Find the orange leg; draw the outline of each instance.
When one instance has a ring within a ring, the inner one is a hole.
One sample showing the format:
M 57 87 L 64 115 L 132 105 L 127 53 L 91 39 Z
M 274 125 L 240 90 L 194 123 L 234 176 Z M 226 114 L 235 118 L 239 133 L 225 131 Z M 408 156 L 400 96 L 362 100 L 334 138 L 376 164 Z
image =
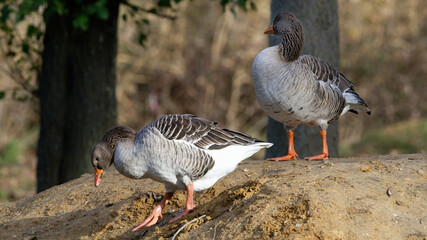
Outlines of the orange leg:
M 160 218 L 162 218 L 162 214 L 161 213 L 163 209 L 168 202 L 172 197 L 174 193 L 172 192 L 166 192 L 165 196 L 163 198 L 159 204 L 155 207 L 152 213 L 148 216 L 146 220 L 134 228 L 132 231 L 134 231 L 134 232 L 142 229 L 142 228 L 154 225 L 158 220 Z
M 294 148 L 294 130 L 290 130 L 287 132 L 288 138 L 288 143 L 289 141 L 288 148 L 288 155 L 280 157 L 272 158 L 267 159 L 267 160 L 272 161 L 283 161 L 296 160 L 298 156 Z
M 193 202 L 194 185 L 192 184 L 191 184 L 187 186 L 187 192 L 186 207 L 184 211 L 180 213 L 180 214 L 169 221 L 169 224 L 178 220 L 182 217 L 189 214 L 192 210 L 196 208 L 196 207 Z
M 177 216 L 170 220 L 169 223 L 171 223 L 179 219 L 184 216 L 189 214 L 192 210 L 196 208 L 196 207 L 193 202 L 194 185 L 192 184 L 191 184 L 187 186 L 187 192 L 186 207 L 184 211 Z
M 322 146 L 323 144 L 322 153 L 319 155 L 318 155 L 310 157 L 307 157 L 304 159 L 309 160 L 325 160 L 329 159 L 328 150 L 326 134 L 326 130 L 322 130 L 319 132 L 322 138 Z

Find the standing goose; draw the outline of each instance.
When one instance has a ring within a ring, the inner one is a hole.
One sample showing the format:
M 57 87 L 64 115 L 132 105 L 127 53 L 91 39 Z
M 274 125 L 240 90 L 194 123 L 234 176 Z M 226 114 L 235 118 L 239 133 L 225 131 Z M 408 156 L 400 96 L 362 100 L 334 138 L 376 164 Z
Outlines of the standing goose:
M 333 122 L 348 111 L 355 113 L 364 112 L 370 115 L 371 111 L 360 96 L 354 91 L 355 87 L 345 76 L 322 59 L 309 55 L 300 55 L 303 47 L 304 37 L 302 26 L 293 13 L 280 13 L 275 18 L 273 24 L 263 33 L 279 35 L 283 41 L 278 45 L 264 49 L 257 55 L 253 63 L 252 72 L 257 99 L 262 109 L 271 117 L 277 121 L 286 124 L 289 143 L 287 156 L 268 159 L 277 161 L 292 160 L 297 158 L 293 141 L 294 129 L 300 124 L 315 125 L 319 126 L 323 146 L 322 153 L 316 156 L 305 158 L 309 160 L 320 160 L 329 158 L 326 137 L 326 130 L 329 124 Z
M 175 114 L 164 116 L 150 124 L 137 133 L 132 128 L 120 126 L 110 129 L 92 151 L 92 164 L 95 170 L 95 186 L 99 185 L 105 170 L 113 163 L 119 172 L 125 176 L 134 179 L 149 178 L 165 184 L 166 194 L 162 200 L 144 222 L 135 227 L 132 231 L 138 231 L 144 227 L 154 225 L 162 216 L 161 212 L 176 190 L 181 189 L 187 189 L 186 207 L 184 211 L 169 222 L 175 221 L 187 214 L 196 207 L 193 203 L 193 191 L 199 191 L 209 188 L 218 180 L 234 170 L 241 161 L 249 157 L 261 149 L 272 146 L 271 143 L 264 142 L 244 134 L 219 127 L 216 122 L 203 119 L 193 115 L 185 114 Z

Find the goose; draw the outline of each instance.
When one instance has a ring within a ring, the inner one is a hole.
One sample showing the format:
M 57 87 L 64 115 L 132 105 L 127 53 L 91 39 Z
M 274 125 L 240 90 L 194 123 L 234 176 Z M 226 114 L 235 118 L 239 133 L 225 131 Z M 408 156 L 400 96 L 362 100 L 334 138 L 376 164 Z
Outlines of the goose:
M 322 139 L 322 154 L 305 158 L 309 160 L 318 160 L 329 159 L 326 135 L 327 126 L 349 111 L 356 114 L 365 112 L 370 115 L 371 111 L 364 101 L 355 91 L 355 85 L 340 72 L 322 59 L 311 55 L 301 55 L 304 41 L 304 35 L 302 25 L 293 13 L 278 13 L 271 26 L 263 33 L 279 35 L 282 39 L 281 44 L 264 49 L 255 57 L 252 68 L 252 75 L 255 87 L 256 97 L 261 108 L 273 119 L 284 124 L 287 131 L 288 143 L 288 155 L 267 159 L 274 161 L 296 160 L 298 156 L 294 148 L 294 130 L 300 124 L 320 127 L 320 135 Z
M 95 171 L 95 186 L 99 186 L 102 177 L 106 169 L 113 163 L 118 171 L 124 176 L 135 179 L 148 178 L 165 184 L 166 193 L 161 201 L 154 209 L 147 219 L 132 230 L 136 231 L 155 224 L 162 216 L 161 212 L 176 190 L 186 190 L 187 194 L 185 210 L 168 222 L 173 222 L 188 214 L 196 207 L 193 203 L 193 192 L 209 188 L 221 178 L 234 170 L 240 162 L 262 149 L 270 147 L 271 143 L 262 141 L 239 132 L 219 127 L 217 123 L 188 114 L 172 114 L 163 116 L 145 127 L 138 133 L 130 127 L 118 126 L 108 130 L 100 142 L 96 144 L 92 152 L 91 160 Z

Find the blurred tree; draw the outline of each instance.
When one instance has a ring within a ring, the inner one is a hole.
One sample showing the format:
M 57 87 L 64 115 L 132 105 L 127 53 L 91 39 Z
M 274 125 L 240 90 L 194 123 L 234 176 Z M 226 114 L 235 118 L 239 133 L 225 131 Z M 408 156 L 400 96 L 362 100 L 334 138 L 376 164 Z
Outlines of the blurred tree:
M 70 1 L 64 2 L 64 6 L 67 10 L 63 14 L 55 12 L 45 18 L 46 24 L 46 31 L 43 42 L 42 67 L 38 78 L 40 105 L 40 136 L 38 145 L 37 186 L 37 191 L 41 191 L 56 185 L 78 177 L 83 173 L 91 171 L 92 167 L 89 159 L 91 149 L 108 128 L 116 124 L 115 73 L 115 60 L 117 49 L 117 26 L 119 6 L 119 1 L 93 1 Z M 97 14 L 88 13 L 92 7 Z M 53 4 L 48 4 L 49 9 Z
M 302 24 L 305 36 L 305 41 L 302 54 L 309 54 L 323 58 L 336 68 L 339 66 L 339 42 L 338 19 L 338 5 L 336 0 L 326 1 L 272 0 L 271 3 L 271 22 L 273 21 L 277 13 L 284 12 L 291 12 L 295 14 Z M 300 158 L 320 154 L 322 147 L 321 138 L 319 135 L 319 128 L 300 125 L 295 131 L 294 139 L 295 145 L 295 149 Z M 288 141 L 286 132 L 282 123 L 277 122 L 269 117 L 267 132 L 267 140 L 275 145 L 268 149 L 266 155 L 267 158 L 282 156 L 287 154 Z M 328 126 L 327 138 L 330 157 L 338 157 L 338 124 L 336 122 Z M 281 39 L 274 35 L 269 35 L 269 45 L 272 46 L 279 44 Z
M 120 3 L 130 10 L 121 16 L 125 22 L 129 15 L 140 28 L 139 43 L 143 46 L 147 36 L 145 31 L 150 22 L 141 13 L 151 14 L 170 19 L 176 18 L 169 14 L 181 0 L 153 0 L 153 7 L 147 9 L 126 0 L 76 0 L 72 1 L 58 0 L 24 0 L 17 2 L 10 0 L 3 0 L 0 6 L 0 28 L 7 40 L 8 51 L 5 55 L 13 57 L 19 54 L 19 61 L 11 61 L 15 75 L 10 74 L 24 89 L 38 96 L 40 100 L 40 134 L 37 153 L 38 157 L 37 170 L 37 192 L 78 177 L 82 174 L 93 171 L 89 160 L 91 149 L 102 136 L 106 130 L 116 124 L 117 113 L 115 92 L 116 78 L 117 30 Z M 44 34 L 42 26 L 28 25 L 26 36 L 19 39 L 16 25 L 30 15 L 43 12 L 45 26 Z M 221 0 L 220 4 L 224 7 L 228 6 L 234 14 L 236 7 L 244 10 L 256 8 L 252 0 Z M 37 71 L 39 89 L 31 85 L 31 77 L 24 76 L 22 66 L 26 66 L 28 71 Z M 33 39 L 39 42 L 43 41 L 43 51 L 31 45 Z M 42 64 L 32 60 L 34 53 L 41 55 Z M 0 91 L 0 100 L 6 92 Z M 20 64 L 28 60 L 30 64 Z

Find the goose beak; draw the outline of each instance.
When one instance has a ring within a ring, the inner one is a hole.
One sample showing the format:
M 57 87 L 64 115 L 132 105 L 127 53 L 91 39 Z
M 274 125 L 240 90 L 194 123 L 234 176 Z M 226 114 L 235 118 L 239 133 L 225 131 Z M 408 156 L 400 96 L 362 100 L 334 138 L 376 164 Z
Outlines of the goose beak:
M 103 178 L 104 171 L 103 169 L 99 169 L 95 167 L 94 166 L 95 174 L 95 186 L 97 187 L 100 183 L 102 176 Z
M 274 34 L 273 23 L 271 26 L 264 31 L 264 34 Z

